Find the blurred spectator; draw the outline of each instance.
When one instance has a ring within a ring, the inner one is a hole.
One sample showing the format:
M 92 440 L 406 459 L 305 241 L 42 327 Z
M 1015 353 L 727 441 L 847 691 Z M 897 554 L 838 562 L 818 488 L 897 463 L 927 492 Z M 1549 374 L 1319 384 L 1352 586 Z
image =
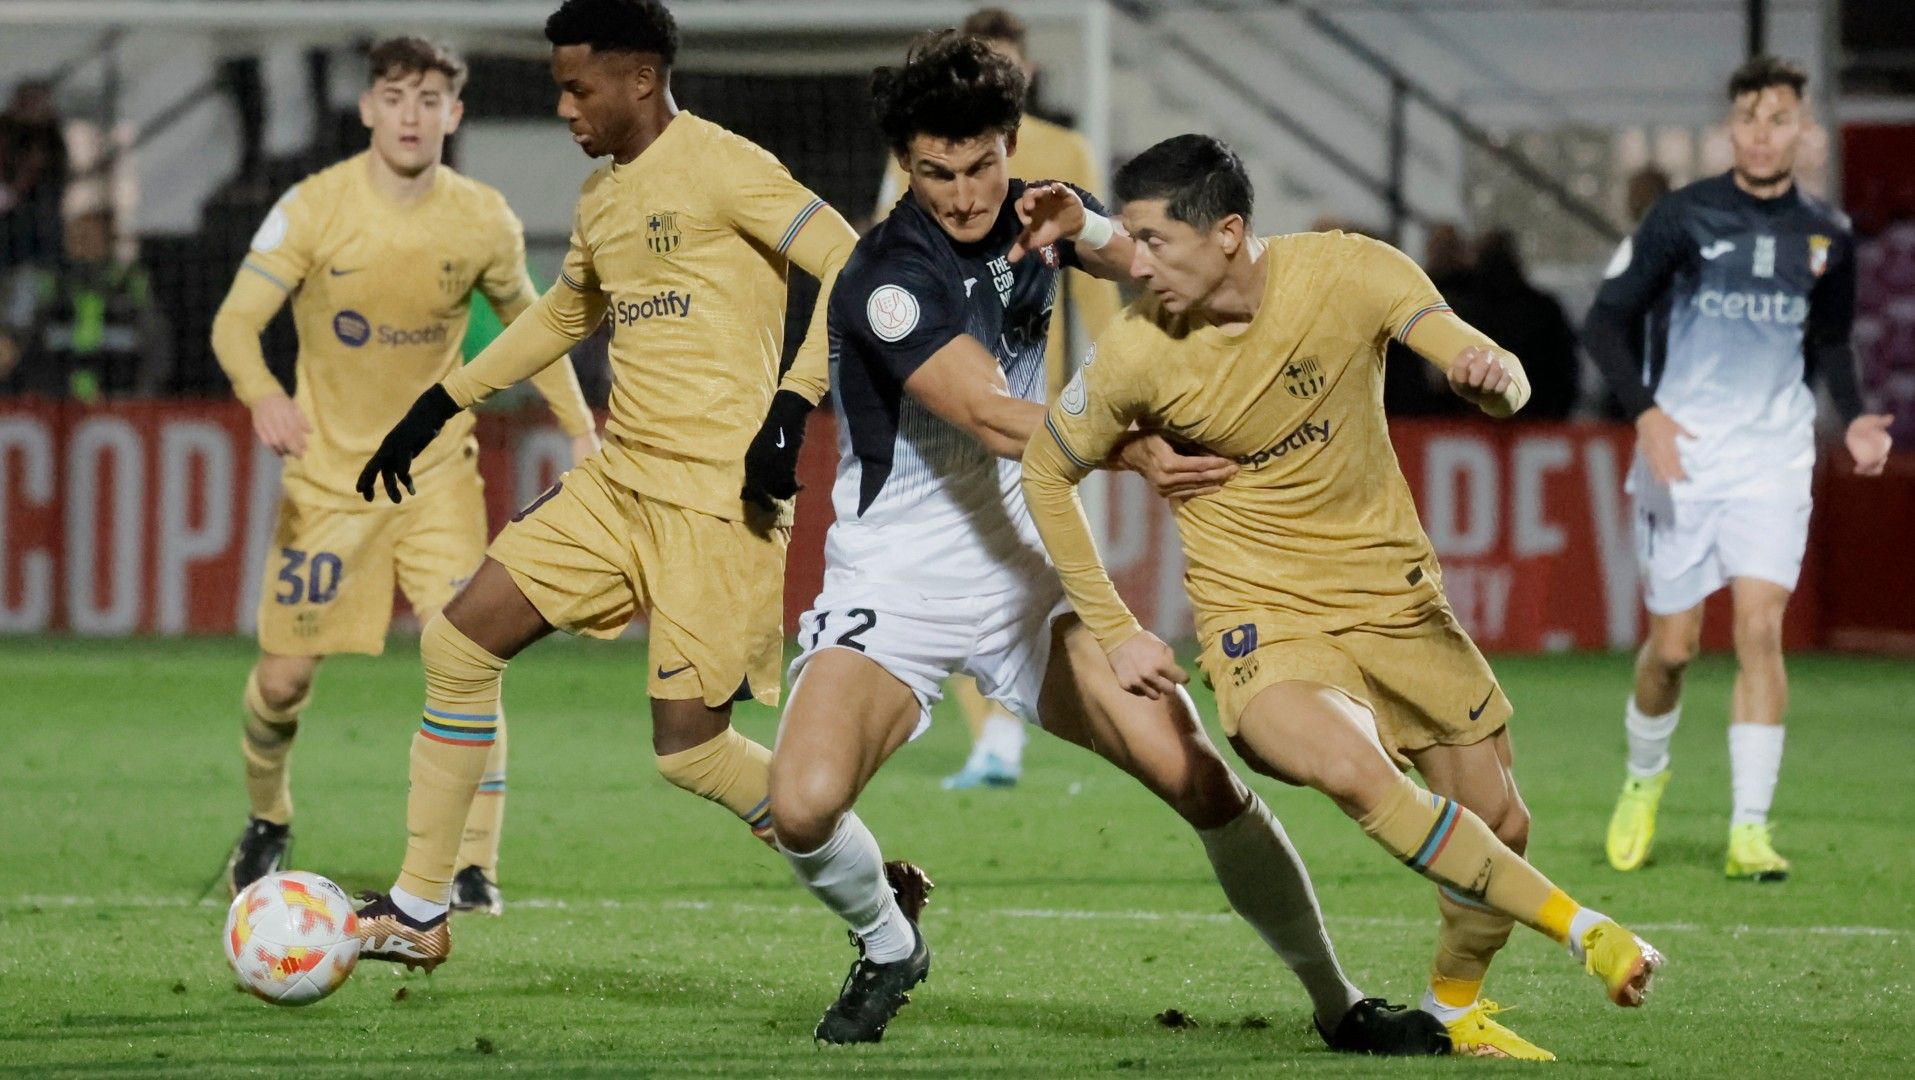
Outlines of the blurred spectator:
M 0 113 L 0 272 L 23 262 L 53 262 L 60 254 L 60 210 L 67 172 L 67 149 L 54 105 L 52 85 L 39 79 L 19 82 L 6 109 Z
M 1467 238 L 1459 226 L 1451 222 L 1439 222 L 1430 226 L 1426 239 L 1422 267 L 1440 293 L 1447 295 L 1449 291 L 1464 284 L 1473 267 L 1474 254 Z
M 0 392 L 30 393 L 94 403 L 107 397 L 150 396 L 160 391 L 171 369 L 171 341 L 164 321 L 152 302 L 145 269 L 114 257 L 112 216 L 97 204 L 65 223 L 63 257 L 52 266 L 22 265 L 15 269 L 0 308 L 0 361 Z
M 1450 391 L 1444 373 L 1393 337 L 1386 346 L 1384 400 L 1386 416 L 1461 416 L 1475 411 Z M 1427 233 L 1421 265 L 1441 293 L 1461 316 L 1464 308 L 1455 295 L 1468 288 L 1472 273 L 1470 248 L 1460 227 L 1451 222 L 1432 223 Z
M 1642 221 L 1656 201 L 1673 189 L 1673 183 L 1669 175 L 1654 165 L 1649 165 L 1632 174 L 1626 183 L 1625 196 L 1625 210 L 1632 228 Z
M 1526 279 L 1515 235 L 1505 230 L 1493 230 L 1483 235 L 1475 245 L 1473 266 L 1466 282 L 1450 299 L 1455 313 L 1520 359 L 1531 383 L 1532 397 L 1516 419 L 1564 420 L 1572 413 L 1578 394 L 1579 368 L 1575 333 L 1560 302 Z

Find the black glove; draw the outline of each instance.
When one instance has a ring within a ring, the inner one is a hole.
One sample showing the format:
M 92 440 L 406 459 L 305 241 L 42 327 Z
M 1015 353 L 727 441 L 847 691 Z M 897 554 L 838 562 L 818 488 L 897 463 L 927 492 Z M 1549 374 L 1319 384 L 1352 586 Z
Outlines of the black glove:
M 394 504 L 401 501 L 399 486 L 403 484 L 407 493 L 416 494 L 410 474 L 411 463 L 436 437 L 446 422 L 462 410 L 441 385 L 436 384 L 419 396 L 398 423 L 390 430 L 363 469 L 356 483 L 356 489 L 368 503 L 374 500 L 376 479 L 383 479 L 386 491 Z
M 745 475 L 741 496 L 747 501 L 768 511 L 776 511 L 777 501 L 791 499 L 801 488 L 796 476 L 797 461 L 804 437 L 806 420 L 814 406 L 797 393 L 789 390 L 780 390 L 776 394 L 763 424 L 747 449 L 744 461 Z

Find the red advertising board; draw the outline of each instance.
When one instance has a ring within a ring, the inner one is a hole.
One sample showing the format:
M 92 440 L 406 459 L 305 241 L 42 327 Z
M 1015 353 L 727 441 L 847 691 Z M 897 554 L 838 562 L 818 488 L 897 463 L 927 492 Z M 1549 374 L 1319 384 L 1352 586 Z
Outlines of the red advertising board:
M 125 404 L 93 409 L 11 399 L 0 403 L 0 633 L 183 634 L 250 632 L 278 494 L 277 460 L 257 443 L 244 408 L 228 402 Z M 1398 453 L 1445 571 L 1446 590 L 1462 621 L 1488 651 L 1630 648 L 1643 627 L 1623 479 L 1632 453 L 1629 429 L 1605 424 L 1499 424 L 1485 423 L 1400 423 L 1392 429 Z M 1812 549 L 1787 627 L 1790 644 L 1905 649 L 1915 638 L 1903 582 L 1883 588 L 1877 544 L 1881 512 L 1915 519 L 1915 470 L 1904 467 L 1884 482 L 1822 476 Z M 1143 621 L 1165 637 L 1186 637 L 1190 626 L 1177 533 L 1163 505 L 1134 474 L 1113 474 L 1086 484 L 1086 503 L 1114 578 Z M 567 461 L 567 442 L 538 409 L 481 417 L 482 466 L 494 526 L 551 482 Z M 806 607 L 820 583 L 835 443 L 828 414 L 815 416 L 800 469 L 804 483 L 787 584 L 787 623 Z M 1710 642 L 1727 644 L 1728 622 L 1726 610 L 1712 615 Z M 1825 610 L 1824 594 L 1841 603 Z

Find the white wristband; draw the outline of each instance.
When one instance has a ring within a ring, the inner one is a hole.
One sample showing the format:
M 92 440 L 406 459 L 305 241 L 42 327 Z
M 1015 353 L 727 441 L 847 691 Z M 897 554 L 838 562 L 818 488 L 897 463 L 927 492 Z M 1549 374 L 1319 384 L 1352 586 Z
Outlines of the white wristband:
M 1076 245 L 1092 250 L 1097 250 L 1107 246 L 1116 233 L 1113 224 L 1106 216 L 1085 210 L 1085 223 L 1073 241 Z

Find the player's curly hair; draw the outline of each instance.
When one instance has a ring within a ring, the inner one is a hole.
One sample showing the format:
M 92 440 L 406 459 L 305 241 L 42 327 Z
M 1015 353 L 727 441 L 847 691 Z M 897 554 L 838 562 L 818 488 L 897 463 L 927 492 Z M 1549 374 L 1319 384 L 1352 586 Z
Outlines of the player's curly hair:
M 1242 160 L 1229 145 L 1211 136 L 1187 133 L 1159 142 L 1121 166 L 1114 179 L 1114 192 L 1121 203 L 1142 199 L 1164 199 L 1168 217 L 1204 231 L 1232 213 L 1250 221 L 1254 202 L 1254 192 Z
M 1808 83 L 1808 73 L 1801 65 L 1793 61 L 1769 55 L 1759 55 L 1749 59 L 1732 74 L 1727 85 L 1728 97 L 1732 102 L 1746 93 L 1756 93 L 1774 86 L 1788 86 L 1801 98 Z
M 596 52 L 650 53 L 659 56 L 667 68 L 674 63 L 680 41 L 678 27 L 670 11 L 658 0 L 563 0 L 560 7 L 547 19 L 544 34 L 553 46 L 588 45 Z
M 900 155 L 907 152 L 911 138 L 920 134 L 953 141 L 964 141 L 991 132 L 1014 135 L 1021 121 L 1027 82 L 1018 67 L 979 38 L 947 30 L 923 36 L 913 44 L 902 67 L 880 67 L 873 72 L 871 90 L 875 118 L 889 146 Z

